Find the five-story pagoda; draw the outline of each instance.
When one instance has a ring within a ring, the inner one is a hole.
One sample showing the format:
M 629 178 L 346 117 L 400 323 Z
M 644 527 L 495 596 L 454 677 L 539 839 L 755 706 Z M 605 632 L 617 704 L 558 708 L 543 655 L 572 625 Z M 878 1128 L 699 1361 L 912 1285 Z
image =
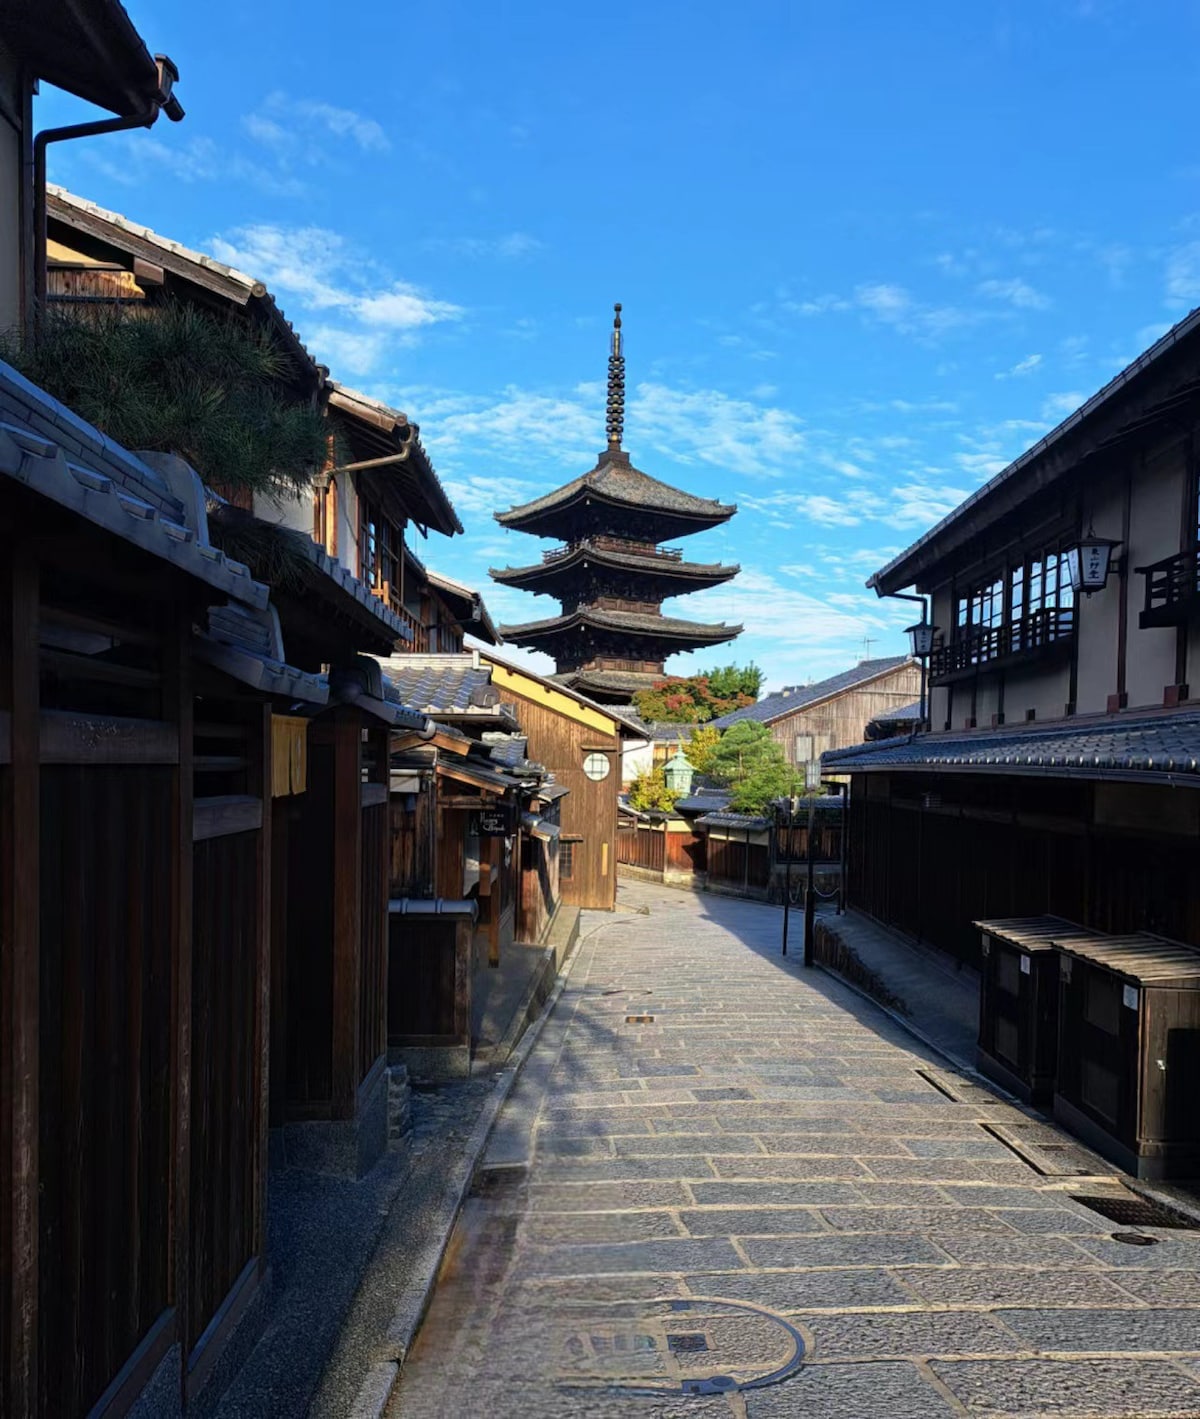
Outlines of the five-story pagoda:
M 634 693 L 664 679 L 664 662 L 671 653 L 721 644 L 741 633 L 741 625 L 698 623 L 662 615 L 663 600 L 726 582 L 738 573 L 739 567 L 683 561 L 681 549 L 660 544 L 725 523 L 737 507 L 695 496 L 653 478 L 633 467 L 622 445 L 624 417 L 624 361 L 619 303 L 612 332 L 606 422 L 607 444 L 594 469 L 536 500 L 494 515 L 504 527 L 558 539 L 563 545 L 544 553 L 538 564 L 490 570 L 496 582 L 555 597 L 561 604 L 560 616 L 501 628 L 504 639 L 550 654 L 556 662 L 556 679 L 603 703 L 629 703 Z

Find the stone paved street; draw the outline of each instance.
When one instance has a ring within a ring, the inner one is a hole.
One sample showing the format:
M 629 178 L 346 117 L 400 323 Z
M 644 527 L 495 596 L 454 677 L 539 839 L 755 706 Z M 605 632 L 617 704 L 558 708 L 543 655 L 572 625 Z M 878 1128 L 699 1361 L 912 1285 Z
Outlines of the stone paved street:
M 452 1244 L 442 1279 L 389 1411 L 392 1416 L 690 1415 L 793 1416 L 1200 1416 L 1200 1231 L 1140 1229 L 1158 1244 L 1128 1245 L 1111 1239 L 1122 1228 L 1069 1195 L 1117 1192 L 1119 1181 L 1043 1176 L 983 1125 L 1041 1143 L 1065 1140 L 950 1069 L 885 1015 L 829 976 L 778 957 L 780 913 L 759 905 L 627 883 L 616 915 L 588 914 L 569 982 L 512 1097 Z M 753 1383 L 791 1369 L 779 1383 Z

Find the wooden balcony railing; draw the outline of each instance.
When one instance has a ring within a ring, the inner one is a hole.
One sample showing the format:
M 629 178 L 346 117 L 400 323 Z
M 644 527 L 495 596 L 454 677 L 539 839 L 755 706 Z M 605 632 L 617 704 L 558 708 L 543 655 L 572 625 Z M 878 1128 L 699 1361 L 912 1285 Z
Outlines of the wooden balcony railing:
M 674 563 L 680 562 L 683 557 L 683 549 L 678 547 L 661 547 L 608 536 L 594 536 L 587 540 L 594 548 L 625 554 L 636 555 Z M 542 563 L 549 564 L 568 556 L 577 549 L 578 542 L 543 552 Z
M 430 633 L 428 628 L 408 609 L 389 583 L 385 582 L 379 587 L 371 587 L 373 591 L 405 625 L 411 636 L 405 647 L 410 652 L 428 653 L 430 647 Z
M 1144 628 L 1178 625 L 1187 620 L 1200 602 L 1200 550 L 1189 550 L 1135 570 L 1146 577 L 1144 606 L 1139 618 L 1139 627 Z
M 1049 656 L 1069 650 L 1076 633 L 1076 616 L 1074 607 L 1044 609 L 1000 626 L 988 628 L 973 628 L 949 643 L 934 648 L 930 663 L 931 684 L 944 684 L 968 676 L 982 667 L 1000 668 L 1007 665 Z

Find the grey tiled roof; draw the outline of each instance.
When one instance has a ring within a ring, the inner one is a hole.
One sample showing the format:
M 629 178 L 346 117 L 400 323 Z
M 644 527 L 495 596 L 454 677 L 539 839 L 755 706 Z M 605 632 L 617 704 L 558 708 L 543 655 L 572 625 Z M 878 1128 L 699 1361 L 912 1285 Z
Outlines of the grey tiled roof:
M 585 490 L 606 500 L 636 508 L 666 511 L 694 517 L 723 521 L 735 515 L 736 507 L 693 495 L 658 480 L 633 467 L 624 454 L 615 460 L 607 450 L 594 469 L 539 498 L 494 515 L 501 524 L 516 525 L 532 516 L 564 505 Z
M 730 828 L 754 831 L 760 831 L 771 827 L 771 820 L 765 817 L 738 813 L 730 811 L 714 811 L 694 820 L 697 826 Z
M 573 687 L 581 693 L 591 690 L 601 693 L 618 693 L 632 695 L 640 690 L 649 689 L 665 677 L 659 673 L 648 673 L 601 670 L 581 670 L 561 673 L 548 677 L 560 684 Z M 647 727 L 635 720 L 643 729 Z M 632 718 L 627 710 L 626 717 Z
M 821 761 L 826 768 L 840 773 L 919 768 L 1017 774 L 1056 774 L 1066 777 L 1101 778 L 1116 775 L 1178 782 L 1200 787 L 1200 711 L 1187 710 L 1141 715 L 1125 713 L 1037 726 L 1020 725 L 1005 729 L 931 734 L 910 738 L 889 739 L 826 752 Z
M 754 704 L 731 712 L 711 722 L 719 728 L 725 728 L 744 719 L 767 723 L 803 708 L 840 694 L 876 677 L 904 666 L 910 657 L 903 656 L 866 660 L 849 670 L 810 685 L 789 687 L 765 697 Z
M 268 588 L 253 580 L 247 568 L 209 544 L 202 485 L 192 470 L 185 470 L 194 487 L 188 504 L 173 492 L 166 479 L 141 458 L 121 447 L 8 365 L 0 361 L 0 476 L 7 476 L 126 541 L 169 562 L 220 591 L 257 608 L 267 605 Z
M 585 624 L 596 628 L 643 634 L 656 634 L 673 639 L 694 639 L 707 642 L 718 642 L 733 638 L 741 632 L 743 626 L 720 623 L 696 623 L 683 619 L 649 614 L 603 610 L 587 607 L 572 613 L 528 623 L 500 626 L 504 637 L 518 640 L 523 636 L 555 631 Z
M 472 653 L 459 655 L 398 655 L 381 662 L 383 676 L 394 688 L 403 702 L 430 715 L 474 713 L 484 717 L 495 718 L 498 708 L 484 709 L 470 705 L 471 691 L 490 685 L 491 675 L 488 669 L 477 664 Z
M 873 721 L 885 723 L 915 721 L 920 718 L 920 701 L 915 701 L 910 704 L 882 711 L 873 717 Z
M 731 800 L 731 792 L 723 789 L 705 789 L 701 788 L 690 795 L 675 802 L 675 811 L 685 813 L 702 813 L 719 812 L 726 808 Z
M 317 705 L 327 704 L 329 696 L 328 682 L 322 676 L 300 670 L 286 663 L 278 616 L 272 606 L 257 610 L 228 602 L 225 606 L 210 608 L 208 615 L 208 634 L 197 638 L 196 651 L 200 658 L 243 683 L 267 693 Z

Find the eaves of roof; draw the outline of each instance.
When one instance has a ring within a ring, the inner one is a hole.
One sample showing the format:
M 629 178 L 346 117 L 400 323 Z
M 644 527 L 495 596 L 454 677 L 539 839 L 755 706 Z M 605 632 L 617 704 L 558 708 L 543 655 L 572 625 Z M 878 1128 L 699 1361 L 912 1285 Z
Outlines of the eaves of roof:
M 1137 781 L 1200 788 L 1200 711 L 1160 711 L 1155 713 L 1106 715 L 1040 725 L 890 738 L 826 752 L 821 758 L 824 769 L 838 773 L 922 770 Z
M 1007 486 L 1030 475 L 1073 434 L 1102 412 L 1135 382 L 1200 330 L 1200 307 L 1192 311 L 1045 436 L 978 489 L 907 548 L 869 578 L 866 584 L 880 595 L 887 595 L 913 584 L 921 566 L 927 565 L 938 556 L 938 546 L 968 518 L 978 517 L 983 526 L 986 506 Z
M 418 503 L 408 511 L 414 520 L 446 535 L 463 532 L 463 527 L 420 439 L 419 425 L 410 422 L 405 413 L 337 382 L 331 380 L 329 402 L 331 409 L 360 426 L 363 436 L 375 446 L 372 451 L 376 457 L 397 457 L 396 465 L 378 468 L 375 475 L 384 483 L 407 467 L 410 479 L 401 492 Z
M 188 470 L 197 487 L 191 514 L 154 469 L 91 426 L 9 366 L 0 361 L 0 474 L 44 497 L 220 591 L 256 608 L 267 606 L 268 588 L 253 579 L 248 569 L 209 544 L 200 480 Z
M 625 633 L 705 643 L 717 643 L 734 638 L 742 632 L 743 626 L 720 623 L 695 623 L 682 619 L 638 613 L 583 608 L 574 612 L 529 623 L 501 626 L 500 631 L 505 637 L 519 642 L 524 638 L 553 635 L 582 626 Z
M 303 378 L 303 382 L 325 396 L 328 370 L 313 358 L 265 285 L 255 278 L 204 253 L 198 252 L 56 185 L 47 184 L 47 216 L 133 256 L 148 260 L 179 278 L 219 296 L 241 308 L 256 305 L 289 352 Z
M 156 61 L 119 0 L 5 0 L 3 22 L 5 43 L 32 75 L 120 116 L 129 116 L 142 112 L 160 97 L 160 85 Z

